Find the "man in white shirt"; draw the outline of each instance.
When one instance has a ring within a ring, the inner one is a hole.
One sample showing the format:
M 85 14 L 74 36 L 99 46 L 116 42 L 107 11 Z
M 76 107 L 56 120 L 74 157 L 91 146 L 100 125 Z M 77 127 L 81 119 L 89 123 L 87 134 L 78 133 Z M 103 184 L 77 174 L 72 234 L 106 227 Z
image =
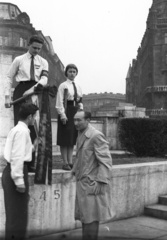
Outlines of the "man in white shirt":
M 5 234 L 5 239 L 24 239 L 25 237 L 27 225 L 28 213 L 29 186 L 28 181 L 28 172 L 26 164 L 32 160 L 32 152 L 36 150 L 37 144 L 37 140 L 35 140 L 33 145 L 30 136 L 30 131 L 28 126 L 34 124 L 36 112 L 39 108 L 37 106 L 31 103 L 23 103 L 20 108 L 18 116 L 19 116 L 19 122 L 15 127 L 11 129 L 7 137 L 4 152 L 4 157 L 7 162 L 7 165 L 4 170 L 2 174 L 2 186 L 4 190 L 4 197 L 6 217 Z
M 39 84 L 43 85 L 43 86 L 47 85 L 48 81 L 48 64 L 47 60 L 38 55 L 40 52 L 44 43 L 44 41 L 40 36 L 34 35 L 30 38 L 29 43 L 29 47 L 28 52 L 15 58 L 11 66 L 7 75 L 7 79 L 5 89 L 6 87 L 6 91 L 11 88 L 14 78 L 15 78 L 18 83 L 18 84 L 15 89 L 13 95 L 13 101 L 14 101 L 20 98 L 24 95 L 27 95 L 33 92 L 34 92 L 34 87 L 35 87 Z M 18 104 L 14 104 L 14 124 L 16 125 L 18 121 L 18 113 L 20 105 L 20 103 L 16 103 Z M 28 128 L 30 128 L 31 137 L 32 143 L 36 137 L 36 133 L 34 127 L 32 126 Z M 32 165 L 36 164 L 35 163 L 35 154 L 33 154 L 33 158 Z

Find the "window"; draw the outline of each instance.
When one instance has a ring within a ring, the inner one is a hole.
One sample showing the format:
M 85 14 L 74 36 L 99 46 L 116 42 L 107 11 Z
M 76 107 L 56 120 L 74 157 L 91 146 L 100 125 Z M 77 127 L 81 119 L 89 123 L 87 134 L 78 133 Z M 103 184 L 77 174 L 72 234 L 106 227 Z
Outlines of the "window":
M 20 47 L 23 47 L 24 45 L 23 38 L 20 38 Z
M 0 46 L 8 46 L 9 45 L 9 41 L 8 37 L 0 36 Z
M 165 44 L 167 44 L 167 33 L 165 33 Z
M 4 37 L 0 36 L 0 46 L 4 45 L 3 44 L 3 38 Z

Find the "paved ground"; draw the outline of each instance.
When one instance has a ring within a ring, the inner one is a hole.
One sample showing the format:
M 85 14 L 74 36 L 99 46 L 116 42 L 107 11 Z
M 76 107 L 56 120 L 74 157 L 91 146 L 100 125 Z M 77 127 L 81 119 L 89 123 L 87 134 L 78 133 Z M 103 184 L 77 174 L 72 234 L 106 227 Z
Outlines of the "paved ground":
M 100 225 L 99 233 L 99 237 L 98 240 L 103 240 L 101 239 L 108 240 L 106 239 L 117 240 L 148 240 L 146 239 L 153 240 L 167 240 L 167 221 L 149 217 L 144 216 L 140 216 L 140 217 L 131 218 L 123 220 L 116 221 Z M 82 230 L 80 229 L 76 229 L 66 232 L 65 232 L 49 235 L 41 237 L 31 238 L 31 240 L 81 240 Z

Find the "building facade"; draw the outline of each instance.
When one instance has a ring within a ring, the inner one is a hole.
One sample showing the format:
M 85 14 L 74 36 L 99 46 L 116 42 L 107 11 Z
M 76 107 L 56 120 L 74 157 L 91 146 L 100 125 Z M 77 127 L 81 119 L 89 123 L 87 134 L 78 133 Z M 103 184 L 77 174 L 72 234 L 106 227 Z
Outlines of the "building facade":
M 106 113 L 109 111 L 115 110 L 115 109 L 119 104 L 120 103 L 125 103 L 126 99 L 125 95 L 123 94 L 118 93 L 116 94 L 110 93 L 104 92 L 106 93 L 98 93 L 84 94 L 83 97 L 83 102 L 84 108 L 86 111 L 90 111 L 92 114 L 92 116 L 96 116 L 97 112 L 105 111 Z
M 138 49 L 137 55 L 136 59 L 133 59 L 129 67 L 128 72 L 126 79 L 126 101 L 135 105 L 139 107 L 145 107 L 147 110 L 147 114 L 151 116 L 158 116 L 167 115 L 167 0 L 153 0 L 152 5 L 149 10 L 149 13 L 147 19 L 145 32 L 141 42 L 141 45 Z

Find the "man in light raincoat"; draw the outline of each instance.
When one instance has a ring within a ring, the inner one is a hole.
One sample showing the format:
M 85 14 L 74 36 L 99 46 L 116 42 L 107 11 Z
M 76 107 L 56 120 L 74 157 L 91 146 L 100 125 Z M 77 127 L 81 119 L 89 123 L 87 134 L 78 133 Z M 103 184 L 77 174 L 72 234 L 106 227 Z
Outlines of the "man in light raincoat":
M 78 135 L 76 153 L 76 160 L 73 167 L 72 172 L 76 178 L 76 196 L 75 215 L 75 219 L 81 221 L 82 225 L 83 239 L 97 239 L 98 237 L 99 221 L 105 221 L 112 219 L 112 212 L 109 206 L 110 201 L 109 186 L 109 182 L 111 177 L 112 161 L 111 155 L 109 150 L 108 143 L 105 138 L 103 134 L 90 125 L 91 113 L 80 110 L 75 114 L 74 119 L 74 123 L 78 131 Z

